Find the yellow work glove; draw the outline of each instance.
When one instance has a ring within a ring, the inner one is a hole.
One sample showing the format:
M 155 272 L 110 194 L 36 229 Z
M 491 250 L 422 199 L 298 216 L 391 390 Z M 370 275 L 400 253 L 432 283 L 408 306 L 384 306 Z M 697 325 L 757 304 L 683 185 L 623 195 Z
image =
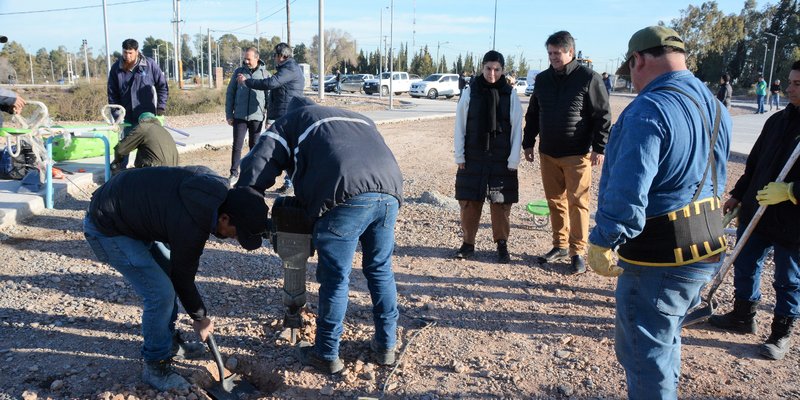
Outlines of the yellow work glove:
M 779 182 L 770 182 L 761 190 L 757 192 L 756 198 L 760 205 L 774 205 L 788 200 L 797 205 L 797 200 L 793 194 L 793 183 Z
M 588 250 L 588 263 L 594 272 L 600 275 L 608 277 L 617 277 L 623 273 L 623 269 L 614 264 L 612 258 L 612 251 L 611 249 L 595 245 L 590 243 Z

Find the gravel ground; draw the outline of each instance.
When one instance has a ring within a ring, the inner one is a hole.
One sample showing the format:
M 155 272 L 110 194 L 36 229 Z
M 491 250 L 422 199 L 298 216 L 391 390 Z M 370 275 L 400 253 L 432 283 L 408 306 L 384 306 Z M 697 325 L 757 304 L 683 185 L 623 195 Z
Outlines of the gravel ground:
M 396 371 L 368 362 L 368 344 L 372 334 L 370 300 L 357 253 L 341 352 L 346 368 L 343 374 L 328 378 L 298 364 L 291 345 L 280 339 L 282 273 L 278 257 L 269 246 L 247 253 L 229 241 L 209 240 L 196 279 L 217 326 L 216 336 L 228 368 L 241 374 L 261 391 L 255 398 L 400 398 L 405 399 L 488 398 L 625 398 L 624 374 L 613 351 L 614 281 L 593 274 L 569 275 L 567 261 L 538 265 L 534 258 L 552 247 L 549 226 L 538 226 L 521 204 L 512 209 L 511 264 L 495 264 L 487 209 L 478 235 L 476 260 L 454 261 L 451 254 L 460 245 L 458 208 L 452 199 L 455 167 L 452 161 L 453 118 L 438 120 L 380 125 L 380 130 L 399 162 L 404 175 L 405 200 L 398 219 L 394 262 L 400 307 L 399 336 L 404 355 Z M 202 399 L 217 370 L 211 360 L 178 363 L 178 370 L 196 384 L 189 393 L 157 393 L 139 382 L 140 303 L 130 285 L 113 269 L 94 260 L 81 232 L 81 221 L 93 187 L 85 187 L 56 203 L 56 207 L 0 234 L 0 334 L 0 398 L 160 399 Z M 771 278 L 765 277 L 758 335 L 741 336 L 718 331 L 705 324 L 684 331 L 681 398 L 772 399 L 800 398 L 799 352 L 794 350 L 781 362 L 760 360 L 756 349 L 768 333 L 774 294 Z M 230 147 L 181 154 L 181 165 L 204 164 L 223 175 L 228 168 Z M 542 197 L 538 163 L 522 163 L 520 171 L 522 203 Z M 309 260 L 305 339 L 313 340 L 318 286 L 314 279 L 316 258 Z M 742 174 L 744 159 L 731 159 L 729 185 Z M 732 293 L 730 276 L 717 294 L 727 310 Z M 188 318 L 181 316 L 180 329 L 189 333 Z M 614 96 L 614 114 L 626 105 Z

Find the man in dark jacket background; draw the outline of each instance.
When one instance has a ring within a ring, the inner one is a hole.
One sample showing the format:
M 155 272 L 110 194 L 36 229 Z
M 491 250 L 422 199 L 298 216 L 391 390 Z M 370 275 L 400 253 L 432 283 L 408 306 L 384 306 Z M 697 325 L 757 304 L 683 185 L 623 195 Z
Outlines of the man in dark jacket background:
M 709 321 L 714 326 L 739 333 L 756 334 L 756 312 L 761 296 L 761 276 L 768 252 L 773 249 L 775 303 L 770 335 L 760 349 L 760 354 L 767 359 L 778 360 L 783 359 L 790 348 L 790 337 L 800 315 L 800 222 L 800 162 L 796 162 L 783 182 L 775 182 L 779 173 L 800 141 L 800 61 L 795 61 L 790 72 L 787 93 L 788 104 L 783 110 L 772 115 L 766 122 L 748 157 L 744 172 L 730 193 L 731 197 L 722 205 L 725 213 L 740 205 L 738 235 L 742 234 L 760 205 L 768 206 L 747 242 L 734 262 L 734 299 L 733 310 L 727 314 L 712 316 Z
M 398 316 L 396 287 L 392 266 L 392 255 L 394 247 L 394 228 L 402 196 L 402 175 L 396 160 L 371 119 L 354 112 L 316 105 L 311 99 L 296 96 L 290 104 L 288 112 L 265 132 L 255 147 L 243 158 L 237 187 L 253 187 L 262 192 L 273 185 L 282 171 L 287 171 L 294 181 L 296 198 L 313 224 L 313 243 L 318 253 L 317 278 L 320 284 L 315 344 L 302 343 L 299 349 L 301 362 L 328 373 L 339 373 L 344 367 L 339 355 L 339 343 L 348 302 L 349 278 L 357 245 L 361 244 L 363 258 L 362 269 L 367 281 L 373 305 L 373 320 L 376 333 L 370 346 L 376 363 L 383 365 L 395 364 L 396 327 Z
M 250 188 L 228 189 L 227 181 L 204 166 L 191 167 L 157 167 L 127 170 L 115 176 L 94 192 L 84 222 L 84 235 L 98 259 L 109 264 L 126 278 L 143 301 L 142 330 L 144 341 L 141 352 L 145 362 L 142 374 L 142 380 L 161 391 L 189 388 L 189 383 L 172 369 L 172 357 L 203 354 L 204 348 L 188 348 L 175 329 L 178 299 L 193 320 L 193 327 L 203 342 L 213 330 L 213 325 L 195 282 L 200 257 L 210 234 L 223 238 L 236 238 L 246 250 L 255 250 L 261 246 L 268 210 L 262 194 Z
M 227 123 L 233 127 L 233 141 L 229 183 L 232 185 L 238 177 L 242 150 L 246 134 L 248 139 L 248 148 L 252 149 L 257 141 L 267 114 L 266 99 L 266 91 L 253 89 L 241 84 L 235 79 L 231 79 L 227 87 L 225 108 Z M 257 49 L 251 46 L 244 51 L 243 65 L 234 71 L 233 76 L 241 74 L 250 79 L 264 79 L 271 76 L 266 70 L 264 62 L 260 60 Z
M 536 84 L 525 118 L 526 122 L 522 144 L 526 160 L 532 162 L 534 158 L 533 150 L 537 136 L 541 137 L 539 148 L 542 181 L 550 212 L 550 218 L 553 231 L 553 249 L 539 258 L 539 262 L 547 262 L 570 255 L 572 272 L 577 273 L 585 272 L 585 263 L 583 257 L 587 247 L 591 174 L 592 167 L 601 165 L 610 127 L 611 116 L 608 93 L 599 74 L 578 63 L 575 57 L 575 44 L 570 32 L 560 31 L 551 35 L 545 42 L 551 66 L 536 77 Z
M 108 78 L 107 87 L 108 103 L 124 106 L 126 113 L 124 121 L 132 126 L 136 124 L 141 113 L 150 112 L 160 116 L 164 115 L 168 96 L 168 86 L 163 73 L 154 60 L 141 54 L 138 49 L 139 45 L 135 39 L 126 39 L 122 44 L 122 57 L 112 65 Z M 157 97 L 152 93 L 154 87 Z
M 274 59 L 276 66 L 276 72 L 273 76 L 263 79 L 248 78 L 243 74 L 236 75 L 238 83 L 254 89 L 269 91 L 268 100 L 268 114 L 267 129 L 287 112 L 287 108 L 292 99 L 296 97 L 302 97 L 305 83 L 302 71 L 294 59 L 291 47 L 285 43 L 279 43 L 274 50 Z M 279 193 L 291 194 L 293 188 L 292 181 L 286 176 L 282 187 L 278 189 Z

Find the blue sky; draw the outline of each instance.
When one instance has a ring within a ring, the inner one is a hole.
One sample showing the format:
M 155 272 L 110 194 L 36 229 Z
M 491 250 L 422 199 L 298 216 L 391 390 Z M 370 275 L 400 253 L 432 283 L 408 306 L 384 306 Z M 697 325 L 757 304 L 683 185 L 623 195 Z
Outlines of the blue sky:
M 559 30 L 569 30 L 576 39 L 576 48 L 593 59 L 597 71 L 614 70 L 617 58 L 625 52 L 630 34 L 643 27 L 676 18 L 689 4 L 700 5 L 701 0 L 595 0 L 575 1 L 497 0 L 496 36 L 493 35 L 495 2 L 490 0 L 394 0 L 393 35 L 395 49 L 402 41 L 415 51 L 426 44 L 435 58 L 437 47 L 451 65 L 459 53 L 472 52 L 479 57 L 492 46 L 494 36 L 495 47 L 507 56 L 523 54 L 532 68 L 547 67 L 546 53 L 543 44 L 549 34 Z M 95 54 L 105 53 L 102 7 L 42 13 L 21 13 L 42 10 L 102 5 L 102 0 L 0 0 L 0 34 L 20 43 L 31 53 L 43 47 L 49 50 L 63 44 L 71 51 L 79 51 L 82 39 L 87 39 Z M 259 9 L 259 31 L 263 37 L 279 36 L 285 38 L 285 0 L 181 0 L 182 30 L 192 36 L 209 28 L 216 31 L 211 34 L 218 37 L 225 31 L 235 31 L 239 38 L 255 37 L 256 3 Z M 172 0 L 155 0 L 131 3 L 135 0 L 107 0 L 110 48 L 118 50 L 122 41 L 129 37 L 141 40 L 148 36 L 171 39 Z M 380 19 L 382 7 L 389 7 L 391 0 L 326 0 L 324 6 L 325 29 L 337 29 L 349 33 L 360 48 L 376 50 L 380 43 Z M 318 0 L 291 0 L 292 44 L 303 42 L 309 44 L 318 31 Z M 719 8 L 727 14 L 739 13 L 745 0 L 718 0 Z M 383 9 L 383 34 L 388 36 L 390 29 L 390 10 Z M 758 1 L 760 7 L 773 1 Z

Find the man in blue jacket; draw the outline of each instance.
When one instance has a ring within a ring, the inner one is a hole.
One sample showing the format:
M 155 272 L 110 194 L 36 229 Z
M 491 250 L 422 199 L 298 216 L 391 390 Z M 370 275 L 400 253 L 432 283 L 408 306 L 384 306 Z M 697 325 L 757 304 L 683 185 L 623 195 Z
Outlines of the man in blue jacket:
M 635 33 L 630 40 L 626 60 L 616 75 L 630 76 L 634 86 L 639 93 L 615 123 L 605 150 L 605 160 L 600 181 L 595 227 L 589 237 L 589 264 L 597 274 L 618 278 L 616 291 L 615 352 L 626 373 L 629 399 L 676 399 L 680 374 L 681 326 L 688 310 L 698 304 L 701 289 L 718 271 L 726 245 L 723 232 L 720 196 L 725 187 L 726 171 L 731 134 L 731 120 L 727 111 L 703 83 L 687 69 L 684 41 L 675 30 L 660 26 L 651 26 Z M 619 267 L 612 263 L 612 249 L 617 249 Z
M 160 116 L 164 115 L 168 96 L 168 86 L 164 75 L 154 60 L 141 54 L 138 49 L 139 45 L 135 39 L 125 39 L 122 44 L 122 57 L 112 65 L 108 78 L 107 87 L 108 104 L 120 105 L 125 108 L 125 115 L 124 122 L 129 125 L 123 130 L 123 137 L 127 135 L 138 122 L 139 116 L 146 111 Z M 125 157 L 121 165 L 123 169 L 127 164 L 129 158 Z
M 241 73 L 236 76 L 238 83 L 254 89 L 269 91 L 267 130 L 278 119 L 283 117 L 291 100 L 296 97 L 302 97 L 305 83 L 302 71 L 294 59 L 291 47 L 285 43 L 279 43 L 275 47 L 273 56 L 276 67 L 276 75 L 263 79 L 249 78 Z M 283 187 L 277 189 L 279 193 L 291 194 L 293 187 L 291 179 L 286 175 Z
M 232 185 L 238 177 L 242 151 L 245 135 L 247 135 L 249 148 L 254 147 L 262 128 L 267 112 L 265 91 L 256 90 L 239 83 L 236 79 L 231 79 L 227 88 L 225 108 L 227 123 L 233 127 L 233 145 L 229 181 Z M 252 46 L 244 51 L 243 65 L 234 71 L 233 76 L 243 75 L 251 79 L 262 79 L 267 78 L 271 75 L 265 69 L 264 62 L 260 60 L 257 49 Z
M 339 343 L 348 302 L 349 280 L 354 254 L 360 242 L 363 254 L 362 269 L 367 280 L 373 306 L 374 337 L 370 345 L 376 363 L 383 365 L 395 364 L 396 327 L 398 316 L 396 287 L 391 260 L 394 247 L 394 228 L 402 196 L 402 175 L 395 159 L 372 120 L 360 114 L 331 107 L 319 106 L 306 97 L 295 97 L 283 118 L 277 120 L 262 136 L 256 146 L 243 158 L 237 187 L 252 187 L 262 192 L 273 185 L 277 176 L 286 170 L 294 182 L 296 198 L 313 224 L 313 243 L 318 253 L 317 279 L 320 283 L 316 338 L 314 346 L 300 343 L 299 356 L 302 363 L 331 374 L 340 372 L 344 366 L 339 356 Z
M 142 374 L 142 380 L 161 391 L 189 388 L 189 383 L 172 369 L 172 358 L 198 356 L 204 353 L 203 345 L 196 343 L 192 346 L 182 341 L 175 328 L 178 298 L 193 321 L 193 328 L 203 342 L 213 330 L 213 325 L 195 282 L 200 257 L 210 234 L 223 238 L 236 238 L 241 246 L 248 250 L 260 248 L 266 230 L 267 208 L 262 194 L 250 188 L 228 189 L 227 181 L 204 166 L 190 167 L 155 167 L 135 169 L 122 172 L 94 191 L 84 222 L 84 235 L 98 259 L 109 264 L 126 278 L 143 301 L 142 330 L 144 341 L 141 352 L 145 362 Z

